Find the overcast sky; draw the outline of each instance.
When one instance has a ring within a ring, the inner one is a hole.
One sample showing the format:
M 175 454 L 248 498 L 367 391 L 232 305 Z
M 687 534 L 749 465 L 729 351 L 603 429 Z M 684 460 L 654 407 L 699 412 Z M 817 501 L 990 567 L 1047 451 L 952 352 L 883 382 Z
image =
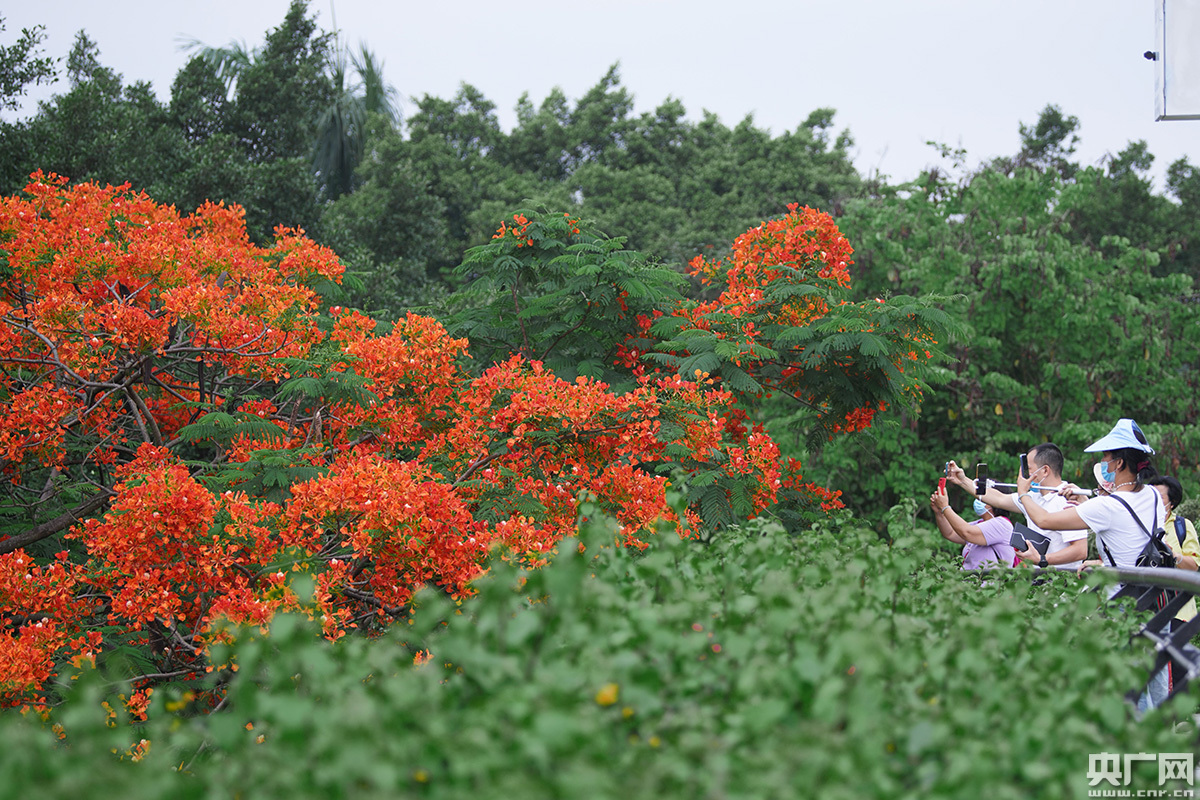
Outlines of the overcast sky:
M 837 129 L 850 128 L 857 168 L 905 181 L 938 160 L 928 139 L 967 149 L 970 163 L 1018 150 L 1020 123 L 1032 124 L 1046 104 L 1057 104 L 1081 121 L 1079 159 L 1089 165 L 1141 138 L 1155 155 L 1156 187 L 1168 163 L 1184 155 L 1200 164 L 1200 121 L 1154 122 L 1154 65 L 1141 55 L 1154 47 L 1154 0 L 726 0 L 588 0 L 506 3 L 477 0 L 311 0 L 322 27 L 332 30 L 331 7 L 344 40 L 355 47 L 362 40 L 385 62 L 385 74 L 413 111 L 412 98 L 428 94 L 450 99 L 462 82 L 473 84 L 496 105 L 502 126 L 512 128 L 516 101 L 526 91 L 537 105 L 557 85 L 573 100 L 595 85 L 610 65 L 619 61 L 622 84 L 634 95 L 637 112 L 651 111 L 668 96 L 680 99 L 694 120 L 706 109 L 732 127 L 747 115 L 775 134 L 796 128 L 815 107 L 835 107 Z M 176 73 L 186 60 L 179 37 L 221 46 L 238 39 L 253 47 L 284 18 L 288 0 L 29 0 L 5 5 L 6 30 L 0 41 L 12 43 L 21 27 L 45 25 L 47 55 L 64 58 L 81 27 L 99 44 L 102 61 L 129 82 L 147 79 L 164 100 Z M 66 90 L 65 79 L 40 96 Z

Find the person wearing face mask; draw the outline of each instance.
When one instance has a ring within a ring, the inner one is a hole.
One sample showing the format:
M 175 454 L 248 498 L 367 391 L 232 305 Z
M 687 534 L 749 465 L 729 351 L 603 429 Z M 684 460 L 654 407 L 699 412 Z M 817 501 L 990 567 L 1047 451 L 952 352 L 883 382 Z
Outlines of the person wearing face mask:
M 1110 487 L 1107 494 L 1096 496 L 1082 503 L 1056 511 L 1050 511 L 1042 507 L 1031 494 L 1031 479 L 1018 476 L 1018 501 L 1031 521 L 1046 530 L 1075 530 L 1085 527 L 1095 531 L 1100 563 L 1108 566 L 1133 567 L 1154 530 L 1162 526 L 1167 515 L 1159 493 L 1146 484 L 1157 475 L 1150 461 L 1153 450 L 1135 421 L 1125 418 L 1118 421 L 1109 434 L 1085 448 L 1085 452 L 1102 454 L 1099 464 L 1101 487 Z M 1111 591 L 1115 594 L 1119 586 Z
M 1114 483 L 1105 480 L 1102 467 L 1100 463 L 1093 463 L 1093 474 L 1097 484 L 1096 492 L 1097 496 L 1104 496 L 1110 494 L 1113 490 Z
M 1159 493 L 1168 514 L 1164 526 L 1166 533 L 1165 540 L 1177 557 L 1176 567 L 1180 569 L 1196 571 L 1200 565 L 1200 544 L 1195 527 L 1191 521 L 1183 517 L 1184 537 L 1180 540 L 1176 524 L 1176 509 L 1183 498 L 1182 486 L 1176 478 L 1169 476 L 1158 476 L 1147 481 L 1148 485 L 1153 486 Z M 1176 629 L 1196 615 L 1197 611 L 1196 599 L 1192 598 L 1180 609 L 1172 623 L 1172 629 Z M 1155 676 L 1160 683 L 1165 680 L 1165 691 L 1168 695 L 1174 687 L 1174 676 L 1173 663 L 1167 662 L 1164 676 Z
M 1176 519 L 1176 509 L 1183 499 L 1182 484 L 1173 476 L 1158 476 L 1148 480 L 1147 484 L 1154 487 L 1159 493 L 1167 513 L 1163 526 L 1167 532 L 1165 539 L 1177 557 L 1177 568 L 1194 571 L 1200 569 L 1200 541 L 1192 521 L 1181 517 L 1184 529 L 1184 537 L 1181 542 L 1178 535 Z M 1180 616 L 1184 620 L 1192 618 Z M 1193 604 L 1193 616 L 1196 610 Z
M 1087 543 L 1088 531 L 1086 527 L 1076 530 L 1046 530 L 1037 525 L 1017 501 L 1016 495 L 1002 492 L 990 486 L 980 498 L 987 504 L 997 509 L 1024 514 L 1030 528 L 1050 539 L 1050 543 L 1043 557 L 1031 544 L 1026 551 L 1017 553 L 1021 559 L 1043 568 L 1048 566 L 1072 570 L 1079 569 L 1087 555 Z M 1062 478 L 1064 458 L 1060 448 L 1052 443 L 1042 443 L 1030 449 L 1026 454 L 1031 482 L 1038 485 L 1032 496 L 1034 501 L 1047 510 L 1058 511 L 1068 507 L 1068 498 L 1058 492 L 1061 488 L 1068 485 Z M 967 492 L 974 493 L 975 484 L 957 464 L 949 462 L 949 478 Z
M 1200 540 L 1191 519 L 1179 518 L 1183 526 L 1183 540 L 1178 535 L 1176 510 L 1183 497 L 1182 484 L 1173 476 L 1157 476 L 1147 481 L 1148 485 L 1152 486 L 1157 490 L 1164 505 L 1167 515 L 1162 527 L 1166 530 L 1165 540 L 1171 548 L 1177 559 L 1176 567 L 1183 570 L 1197 571 L 1200 566 Z M 1194 600 L 1183 608 L 1177 618 L 1185 621 L 1195 615 L 1196 609 Z M 1186 616 L 1183 614 L 1190 608 L 1191 613 Z
M 1013 525 L 1007 518 L 995 515 L 994 510 L 978 499 L 974 500 L 974 509 L 978 519 L 975 523 L 968 523 L 951 508 L 945 488 L 940 486 L 931 496 L 930 503 L 936 524 L 942 536 L 952 542 L 963 545 L 963 570 L 997 566 L 1012 567 L 1016 553 L 1010 543 Z
M 1068 530 L 1086 526 L 1095 532 L 1097 548 L 1103 565 L 1125 568 L 1133 567 L 1154 531 L 1161 527 L 1167 516 L 1160 494 L 1147 482 L 1158 476 L 1149 459 L 1155 452 L 1134 420 L 1123 417 L 1108 434 L 1085 448 L 1085 452 L 1100 453 L 1100 478 L 1102 486 L 1110 486 L 1108 493 L 1056 512 L 1047 511 L 1034 502 L 1030 493 L 1031 480 L 1018 475 L 1018 500 L 1033 521 L 1047 530 Z M 1143 712 L 1162 703 L 1169 693 L 1167 670 L 1161 670 L 1153 675 L 1136 705 Z M 1110 590 L 1110 598 L 1123 588 L 1119 583 Z M 1084 566 L 1096 563 L 1085 561 Z
M 1067 498 L 1068 505 L 1075 506 L 1087 499 L 1088 493 L 1073 483 L 1065 482 L 1058 489 L 1059 493 Z M 1093 493 L 1097 496 L 1105 496 L 1111 494 L 1114 483 L 1104 480 L 1101 462 L 1093 463 L 1093 474 L 1097 487 Z

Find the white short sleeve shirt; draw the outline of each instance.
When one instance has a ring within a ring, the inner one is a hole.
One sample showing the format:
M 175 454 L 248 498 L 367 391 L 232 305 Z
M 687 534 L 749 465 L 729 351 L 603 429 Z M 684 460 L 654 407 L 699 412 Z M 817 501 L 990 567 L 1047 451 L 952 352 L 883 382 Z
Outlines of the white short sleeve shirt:
M 1123 505 L 1111 496 L 1094 497 L 1076 507 L 1079 516 L 1097 536 L 1097 549 L 1103 563 L 1110 566 L 1133 567 L 1138 557 L 1149 540 L 1149 532 L 1165 523 L 1166 514 L 1159 494 L 1153 487 L 1144 486 L 1137 492 L 1118 492 L 1119 497 L 1130 506 L 1147 531 L 1142 529 Z
M 1047 551 L 1047 555 L 1063 549 L 1073 542 L 1082 539 L 1086 539 L 1088 535 L 1088 529 L 1057 531 L 1047 530 L 1040 527 L 1027 517 L 1027 525 L 1032 529 L 1048 537 L 1050 541 Z M 1053 492 L 1047 493 L 1036 492 L 1032 494 L 1033 500 L 1049 512 L 1056 512 L 1068 507 L 1067 499 L 1061 495 Z M 1054 566 L 1057 568 L 1074 570 L 1082 565 L 1082 559 Z

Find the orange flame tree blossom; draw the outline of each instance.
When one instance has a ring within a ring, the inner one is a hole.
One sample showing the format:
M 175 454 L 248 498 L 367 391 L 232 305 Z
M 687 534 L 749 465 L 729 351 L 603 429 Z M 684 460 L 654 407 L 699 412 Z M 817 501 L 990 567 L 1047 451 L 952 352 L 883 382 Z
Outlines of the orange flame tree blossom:
M 943 357 L 939 346 L 951 321 L 938 305 L 942 298 L 897 297 L 850 301 L 851 246 L 828 214 L 792 203 L 784 216 L 760 224 L 735 239 L 728 258 L 715 262 L 698 255 L 690 264 L 691 276 L 717 292 L 715 300 L 682 302 L 673 312 L 653 320 L 649 330 L 663 338 L 649 358 L 668 370 L 683 374 L 699 371 L 719 378 L 746 409 L 777 392 L 791 398 L 803 409 L 794 423 L 805 431 L 810 445 L 818 446 L 836 434 L 866 429 L 876 413 L 896 404 L 916 408 L 932 376 L 931 365 Z
M 91 660 L 115 645 L 142 647 L 155 679 L 187 679 L 204 672 L 207 647 L 222 635 L 218 619 L 263 624 L 280 609 L 299 609 L 319 620 L 331 639 L 395 619 L 416 589 L 429 582 L 462 596 L 495 554 L 537 565 L 576 524 L 578 498 L 585 493 L 618 518 L 624 543 L 636 546 L 672 511 L 666 497 L 673 467 L 694 475 L 702 465 L 739 482 L 748 515 L 774 504 L 784 480 L 775 444 L 765 434 L 739 435 L 734 395 L 703 376 L 643 375 L 620 392 L 588 374 L 559 378 L 539 359 L 516 353 L 476 373 L 467 370 L 466 343 L 426 316 L 410 315 L 382 335 L 366 316 L 337 309 L 322 317 L 317 286 L 341 278 L 337 256 L 295 230 L 279 229 L 269 248 L 250 243 L 239 209 L 210 204 L 187 216 L 124 187 L 71 186 L 56 176 L 35 173 L 23 196 L 0 199 L 0 245 L 5 257 L 0 295 L 0 466 L 6 478 L 0 503 L 0 697 L 5 703 L 40 701 L 62 663 Z M 520 246 L 534 250 L 541 233 L 527 229 Z M 565 236 L 580 235 L 575 219 L 563 218 Z
M 782 412 L 816 446 L 834 435 L 868 428 L 878 410 L 895 405 L 915 407 L 931 374 L 947 319 L 935 298 L 891 298 L 852 303 L 849 271 L 852 249 L 829 215 L 793 205 L 783 217 L 763 223 L 738 237 L 725 261 L 693 260 L 691 270 L 705 300 L 681 295 L 677 274 L 596 231 L 588 222 L 568 215 L 523 209 L 499 227 L 491 242 L 469 250 L 458 271 L 468 284 L 452 298 L 455 312 L 447 321 L 453 333 L 470 338 L 469 349 L 481 367 L 503 360 L 512 349 L 544 361 L 557 376 L 601 378 L 623 393 L 652 381 L 688 380 L 718 394 L 726 406 L 715 416 L 690 411 L 662 421 L 658 436 L 665 444 L 657 463 L 642 465 L 671 473 L 686 490 L 689 506 L 710 531 L 743 519 L 784 494 L 788 508 L 817 511 L 840 505 L 837 495 L 804 481 L 794 460 L 779 466 L 778 449 L 763 428 L 763 400 L 775 394 L 774 417 L 786 395 L 799 410 Z M 771 475 L 769 487 L 747 478 L 750 471 Z

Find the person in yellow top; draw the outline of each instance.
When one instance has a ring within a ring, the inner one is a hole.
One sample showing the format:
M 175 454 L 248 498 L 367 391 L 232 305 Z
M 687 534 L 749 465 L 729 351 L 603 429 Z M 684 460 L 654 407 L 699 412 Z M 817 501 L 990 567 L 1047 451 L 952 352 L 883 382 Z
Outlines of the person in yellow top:
M 1159 476 L 1146 481 L 1159 492 L 1167 512 L 1163 527 L 1166 532 L 1165 540 L 1169 544 L 1177 559 L 1177 568 L 1194 571 L 1200 568 L 1200 539 L 1191 520 L 1183 519 L 1186 533 L 1182 544 L 1179 540 L 1176 530 L 1176 508 L 1182 500 L 1182 486 L 1176 478 L 1169 476 Z M 1183 621 L 1191 620 L 1197 614 L 1197 606 L 1194 598 L 1177 613 L 1176 619 Z
M 1182 501 L 1182 486 L 1176 478 L 1169 476 L 1158 476 L 1147 481 L 1148 485 L 1153 486 L 1160 494 L 1167 512 L 1167 516 L 1163 526 L 1166 532 L 1164 539 L 1170 546 L 1177 559 L 1176 567 L 1182 569 L 1196 571 L 1200 565 L 1200 539 L 1191 520 L 1183 518 L 1186 533 L 1182 542 L 1178 538 L 1176 524 L 1176 508 Z M 1174 628 L 1193 618 L 1197 612 L 1196 600 L 1193 596 L 1178 612 L 1172 626 Z M 1168 661 L 1166 679 L 1168 692 L 1173 691 L 1174 685 L 1173 665 Z

